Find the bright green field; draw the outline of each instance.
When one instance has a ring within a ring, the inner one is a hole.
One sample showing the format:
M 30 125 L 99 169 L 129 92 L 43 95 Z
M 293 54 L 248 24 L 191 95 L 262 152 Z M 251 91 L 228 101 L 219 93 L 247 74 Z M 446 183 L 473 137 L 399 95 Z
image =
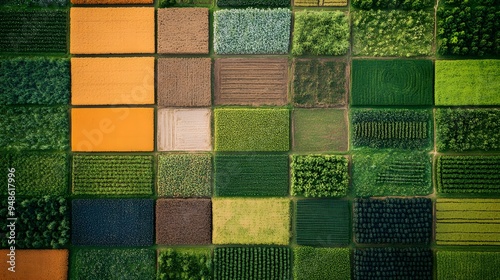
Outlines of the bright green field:
M 336 279 L 348 280 L 351 279 L 351 260 L 349 248 L 324 248 L 302 247 L 297 247 L 293 250 L 294 254 L 294 259 L 293 274 L 295 280 L 313 280 Z
M 445 251 L 440 250 L 436 252 L 437 264 L 437 280 L 447 280 L 451 279 L 458 280 L 475 280 L 498 279 L 500 278 L 500 270 L 498 269 L 500 266 L 500 252 L 488 252 L 466 251 Z

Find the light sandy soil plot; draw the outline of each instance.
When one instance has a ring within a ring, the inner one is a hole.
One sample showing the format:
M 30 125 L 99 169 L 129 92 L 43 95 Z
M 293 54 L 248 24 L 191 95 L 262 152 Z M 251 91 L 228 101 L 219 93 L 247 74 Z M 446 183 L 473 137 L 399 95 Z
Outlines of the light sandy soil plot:
M 210 151 L 212 146 L 211 143 L 211 109 L 160 109 L 158 112 L 158 151 L 165 151 L 181 150 L 185 151 Z
M 70 9 L 70 53 L 75 54 L 96 54 L 119 53 L 155 53 L 155 19 L 154 14 L 156 10 L 152 7 L 130 8 L 86 8 L 74 7 Z
M 131 58 L 71 58 L 71 97 L 73 105 L 97 105 L 120 104 L 154 104 L 154 57 L 135 57 Z
M 21 280 L 35 279 L 40 280 L 62 280 L 67 279 L 68 267 L 68 250 L 21 250 L 19 249 L 15 251 L 15 271 L 14 273 L 8 270 L 10 266 L 8 262 L 10 250 L 5 250 L 0 250 L 1 259 L 0 270 L 0 279 Z
M 216 105 L 283 105 L 287 104 L 288 86 L 288 60 L 279 58 L 253 59 L 229 58 L 215 60 L 215 97 L 214 101 Z
M 209 17 L 207 8 L 170 8 L 166 9 L 158 9 L 157 14 L 158 53 L 170 53 L 183 54 L 187 53 L 194 54 L 208 54 L 209 50 L 208 40 L 209 36 Z
M 157 85 L 158 105 L 161 107 L 192 107 L 203 106 L 207 107 L 211 105 L 211 58 L 160 58 L 157 62 Z

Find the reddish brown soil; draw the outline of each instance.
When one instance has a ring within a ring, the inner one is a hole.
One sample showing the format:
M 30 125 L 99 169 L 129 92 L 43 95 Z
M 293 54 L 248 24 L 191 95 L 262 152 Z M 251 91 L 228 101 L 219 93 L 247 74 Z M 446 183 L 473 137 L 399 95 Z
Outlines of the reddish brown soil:
M 156 205 L 156 244 L 179 245 L 211 244 L 211 238 L 212 208 L 210 199 L 158 199 Z
M 157 19 L 158 53 L 181 54 L 208 54 L 209 50 L 209 25 L 208 8 L 169 8 L 165 9 L 158 9 L 157 14 Z
M 211 106 L 211 58 L 159 58 L 157 62 L 157 76 L 158 86 L 157 90 L 159 107 L 190 107 Z
M 7 280 L 26 280 L 30 279 L 47 280 L 63 280 L 67 279 L 68 271 L 68 250 L 21 250 L 19 249 L 15 251 L 15 272 L 8 271 L 10 265 L 7 261 L 11 258 L 6 254 L 10 254 L 10 250 L 4 249 L 0 251 L 1 258 L 0 273 L 0 279 Z
M 216 105 L 250 105 L 254 106 L 263 105 L 286 105 L 288 101 L 288 60 L 279 58 L 253 59 L 226 58 L 215 60 L 215 99 L 214 101 Z

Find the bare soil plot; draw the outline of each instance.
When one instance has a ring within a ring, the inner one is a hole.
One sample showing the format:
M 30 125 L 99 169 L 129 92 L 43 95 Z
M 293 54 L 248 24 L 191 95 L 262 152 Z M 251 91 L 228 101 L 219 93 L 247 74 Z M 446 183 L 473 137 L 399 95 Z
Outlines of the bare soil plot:
M 211 58 L 160 58 L 157 62 L 157 85 L 158 105 L 161 107 L 188 107 L 211 106 Z
M 158 112 L 158 151 L 172 151 L 176 150 L 191 151 L 210 151 L 212 146 L 211 143 L 211 109 L 160 109 Z
M 6 256 L 11 252 L 7 249 L 5 249 L 0 251 L 1 258 L 0 273 L 0 279 L 24 280 L 25 279 L 52 280 L 63 280 L 67 279 L 68 267 L 68 250 L 15 250 L 15 272 L 8 271 L 9 265 L 10 256 Z
M 286 105 L 288 94 L 288 60 L 279 58 L 253 59 L 229 58 L 215 60 L 215 97 L 214 101 L 216 105 Z
M 157 34 L 158 53 L 170 53 L 183 54 L 187 53 L 194 54 L 208 54 L 209 50 L 209 23 L 208 8 L 169 8 L 167 9 L 158 9 L 157 14 Z
M 156 244 L 180 245 L 191 244 L 211 244 L 211 230 L 212 214 L 211 199 L 158 199 L 156 205 Z

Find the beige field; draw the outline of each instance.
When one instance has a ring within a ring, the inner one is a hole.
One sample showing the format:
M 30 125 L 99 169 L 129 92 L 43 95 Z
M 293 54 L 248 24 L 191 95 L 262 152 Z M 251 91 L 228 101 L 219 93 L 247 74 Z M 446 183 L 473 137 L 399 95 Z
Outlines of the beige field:
M 174 151 L 178 150 L 187 151 L 210 151 L 212 146 L 211 143 L 211 109 L 160 109 L 158 112 L 158 140 L 158 151 Z
M 68 267 L 68 250 L 24 250 L 19 249 L 15 251 L 15 273 L 8 270 L 9 266 L 8 259 L 9 250 L 4 249 L 0 251 L 1 259 L 0 270 L 0 279 L 5 280 L 62 280 L 67 279 Z
M 155 62 L 154 57 L 137 57 L 133 58 L 71 58 L 71 99 L 73 105 L 98 105 L 121 104 L 154 104 L 155 100 L 154 95 L 154 66 Z

